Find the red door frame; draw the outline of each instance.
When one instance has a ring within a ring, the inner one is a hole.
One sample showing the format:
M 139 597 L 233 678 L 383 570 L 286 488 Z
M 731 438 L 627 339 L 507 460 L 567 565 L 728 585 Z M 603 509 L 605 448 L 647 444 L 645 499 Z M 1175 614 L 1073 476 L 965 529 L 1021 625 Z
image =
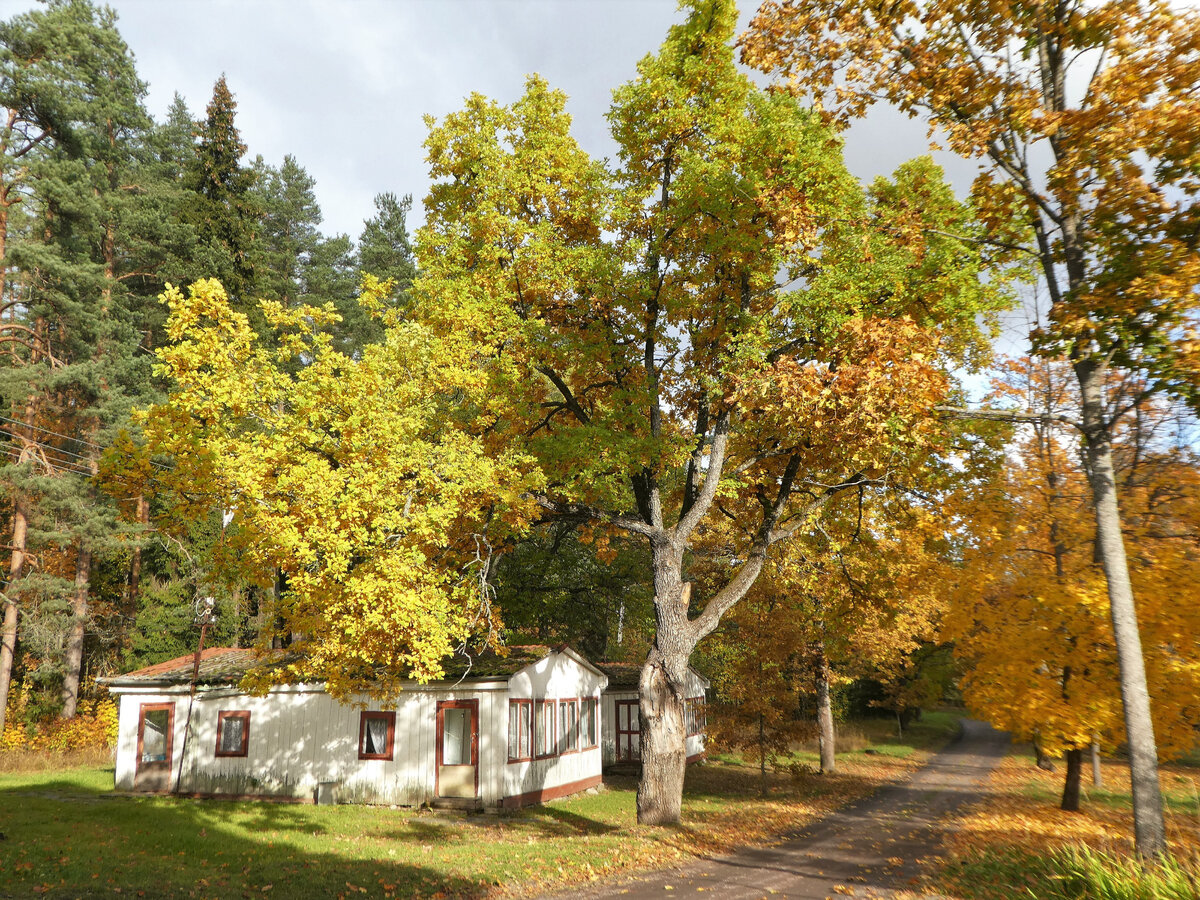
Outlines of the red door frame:
M 616 754 L 617 761 L 632 761 L 640 758 L 640 727 L 639 700 L 617 700 L 615 704 Z M 621 707 L 630 707 L 626 722 L 630 725 L 636 721 L 638 725 L 634 728 L 621 728 Z M 639 739 L 638 753 L 634 754 L 632 738 L 636 734 Z
M 435 751 L 435 797 L 440 798 L 440 769 L 443 763 L 444 719 L 443 713 L 444 709 L 463 708 L 471 710 L 471 763 L 474 769 L 474 791 L 476 799 L 479 795 L 478 736 L 479 730 L 478 700 L 449 700 L 447 701 L 437 701 L 436 708 Z
M 161 702 L 159 703 L 144 703 L 139 706 L 135 771 L 135 791 L 137 787 L 138 776 L 144 773 L 154 773 L 163 772 L 166 776 L 166 784 L 161 790 L 169 789 L 170 776 L 173 766 L 173 737 L 175 702 Z M 145 720 L 147 712 L 167 711 L 167 720 L 165 738 L 165 761 L 143 762 Z

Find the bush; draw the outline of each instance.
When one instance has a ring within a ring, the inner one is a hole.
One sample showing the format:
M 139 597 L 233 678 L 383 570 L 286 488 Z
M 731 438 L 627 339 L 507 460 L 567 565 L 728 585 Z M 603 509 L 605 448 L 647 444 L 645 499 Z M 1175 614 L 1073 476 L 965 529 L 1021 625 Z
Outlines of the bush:
M 26 723 L 32 694 L 24 683 L 21 690 L 10 695 L 4 731 L 0 738 L 0 751 L 33 750 L 63 752 L 112 748 L 116 743 L 118 728 L 118 704 L 110 697 L 79 703 L 76 716 L 68 720 L 52 717 L 44 718 L 34 723 Z

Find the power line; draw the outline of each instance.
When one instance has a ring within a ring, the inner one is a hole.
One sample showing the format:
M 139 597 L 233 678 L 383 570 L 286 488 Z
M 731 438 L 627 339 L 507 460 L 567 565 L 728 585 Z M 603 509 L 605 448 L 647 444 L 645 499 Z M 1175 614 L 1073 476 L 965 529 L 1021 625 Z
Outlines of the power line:
M 73 457 L 89 464 L 93 461 L 87 457 L 26 436 L 21 435 L 0 428 L 0 434 L 6 434 L 19 440 L 24 441 L 54 452 Z
M 76 467 L 66 462 L 46 456 L 43 460 L 53 468 L 57 467 L 60 471 L 68 471 L 88 478 L 92 477 L 92 473 L 88 470 Z M 15 462 L 30 461 L 28 458 L 22 460 L 20 451 L 15 448 L 10 446 L 4 448 L 4 452 L 8 456 Z
M 104 453 L 107 448 L 80 437 L 66 435 L 40 426 L 27 423 L 6 416 L 0 415 L 0 421 L 6 422 L 49 435 L 76 442 Z M 0 429 L 0 433 L 6 433 L 20 440 L 26 440 L 44 447 L 73 456 L 90 463 L 89 458 L 35 440 L 11 431 Z M 164 471 L 171 471 L 172 467 L 150 460 L 151 465 Z
M 106 448 L 77 436 L 71 436 L 50 430 L 41 426 L 29 424 L 6 416 L 0 415 L 0 421 L 7 422 L 57 437 L 77 442 L 101 451 Z

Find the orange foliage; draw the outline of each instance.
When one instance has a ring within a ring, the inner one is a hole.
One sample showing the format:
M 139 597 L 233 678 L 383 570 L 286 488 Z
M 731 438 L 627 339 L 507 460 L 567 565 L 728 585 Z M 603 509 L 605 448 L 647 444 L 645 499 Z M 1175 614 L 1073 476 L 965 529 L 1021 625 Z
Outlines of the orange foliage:
M 1087 746 L 1096 734 L 1110 748 L 1124 740 L 1115 651 L 1103 574 L 1094 554 L 1095 527 L 1085 475 L 1068 434 L 1040 424 L 1011 447 L 1010 456 L 989 486 L 958 497 L 954 509 L 965 524 L 962 566 L 953 589 L 953 612 L 946 627 L 968 669 L 962 684 L 967 703 L 977 715 L 1024 738 L 1036 738 L 1048 753 Z M 1172 444 L 1167 411 L 1148 403 L 1140 406 L 1119 431 L 1115 455 L 1121 482 L 1131 576 L 1140 602 L 1139 616 L 1157 734 L 1165 756 L 1190 749 L 1200 717 L 1200 663 L 1196 651 L 1200 627 L 1200 607 L 1184 600 L 1200 581 L 1200 461 L 1190 449 Z M 1055 413 L 1073 402 L 1065 373 L 1045 363 L 1026 360 L 1011 363 L 997 393 Z

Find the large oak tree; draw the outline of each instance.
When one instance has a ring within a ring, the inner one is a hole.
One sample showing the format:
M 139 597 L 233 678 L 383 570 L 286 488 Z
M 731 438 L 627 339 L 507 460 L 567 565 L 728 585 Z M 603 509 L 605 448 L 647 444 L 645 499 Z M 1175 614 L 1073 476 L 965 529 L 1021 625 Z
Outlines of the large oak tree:
M 494 353 L 493 391 L 511 402 L 487 437 L 524 446 L 539 462 L 546 484 L 534 497 L 548 518 L 585 520 L 641 538 L 649 549 L 657 630 L 640 679 L 642 777 L 637 812 L 641 823 L 678 822 L 684 771 L 684 675 L 691 652 L 753 585 L 774 545 L 804 531 L 852 488 L 906 477 L 939 436 L 929 411 L 950 390 L 945 368 L 977 346 L 976 317 L 998 303 L 996 285 L 982 282 L 977 228 L 927 160 L 911 163 L 867 192 L 848 175 L 834 134 L 788 94 L 764 92 L 736 69 L 731 44 L 737 15 L 731 2 L 691 3 L 685 23 L 672 28 L 660 52 L 641 61 L 637 79 L 616 91 L 609 119 L 619 155 L 611 164 L 590 159 L 571 138 L 564 97 L 535 77 L 512 107 L 472 96 L 463 110 L 433 124 L 427 144 L 434 180 L 417 246 L 423 274 L 414 287 L 417 314 L 440 330 L 468 333 Z M 706 591 L 689 590 L 688 560 L 696 541 L 716 522 L 732 521 L 723 579 Z

